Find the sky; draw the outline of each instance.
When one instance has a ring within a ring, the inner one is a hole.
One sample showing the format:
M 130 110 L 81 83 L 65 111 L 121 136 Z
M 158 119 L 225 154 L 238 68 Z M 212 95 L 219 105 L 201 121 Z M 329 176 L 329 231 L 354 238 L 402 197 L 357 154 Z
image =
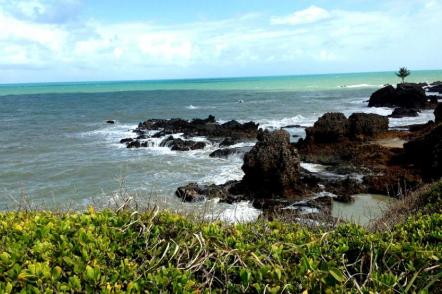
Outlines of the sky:
M 134 0 L 130 1 L 104 0 L 0 0 L 0 83 L 107 80 L 135 80 L 286 75 L 395 70 L 403 65 L 411 69 L 442 69 L 441 49 L 442 45 L 442 0 L 385 0 L 381 1 L 351 0 L 332 1 L 280 0 L 213 0 Z

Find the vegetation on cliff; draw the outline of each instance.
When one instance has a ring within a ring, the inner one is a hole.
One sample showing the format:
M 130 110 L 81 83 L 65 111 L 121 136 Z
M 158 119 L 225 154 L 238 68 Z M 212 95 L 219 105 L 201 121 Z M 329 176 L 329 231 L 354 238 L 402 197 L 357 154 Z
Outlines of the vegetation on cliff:
M 0 293 L 26 292 L 31 293 L 85 292 L 117 293 L 124 292 L 137 293 L 146 291 L 183 293 L 192 292 L 225 292 L 308 293 L 349 291 L 364 293 L 374 292 L 393 293 L 417 292 L 432 293 L 442 286 L 442 215 L 441 211 L 442 182 L 423 190 L 415 199 L 411 216 L 383 231 L 370 231 L 354 224 L 342 224 L 331 230 L 309 229 L 296 224 L 289 224 L 279 221 L 259 221 L 254 223 L 231 225 L 220 223 L 211 223 L 158 210 L 149 210 L 144 212 L 116 211 L 106 210 L 98 212 L 91 208 L 86 212 L 13 211 L 0 213 Z

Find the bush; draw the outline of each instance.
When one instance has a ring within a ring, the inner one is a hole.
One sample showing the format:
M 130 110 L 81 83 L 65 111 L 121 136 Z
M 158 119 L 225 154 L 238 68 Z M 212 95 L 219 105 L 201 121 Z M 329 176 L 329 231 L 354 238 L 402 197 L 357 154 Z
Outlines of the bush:
M 442 276 L 440 261 L 442 257 L 442 214 L 438 213 L 411 218 L 391 231 L 383 233 L 377 232 L 371 233 L 356 225 L 348 224 L 339 226 L 332 231 L 310 230 L 295 224 L 289 224 L 276 221 L 233 225 L 218 223 L 197 222 L 179 215 L 166 212 L 148 211 L 139 213 L 104 211 L 96 212 L 92 208 L 86 213 L 60 213 L 40 211 L 28 212 L 5 212 L 0 214 L 0 293 L 54 293 L 63 292 L 137 293 L 146 291 L 183 293 L 192 292 L 243 292 L 296 293 L 305 291 L 335 293 L 352 290 L 360 292 L 402 292 L 422 290 L 429 293 L 440 289 Z

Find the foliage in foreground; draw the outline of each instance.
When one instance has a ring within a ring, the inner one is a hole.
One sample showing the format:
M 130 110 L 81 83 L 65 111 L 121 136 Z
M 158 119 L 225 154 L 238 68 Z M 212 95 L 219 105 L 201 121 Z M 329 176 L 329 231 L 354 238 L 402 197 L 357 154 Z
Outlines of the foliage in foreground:
M 440 208 L 424 214 L 418 213 L 386 232 L 370 232 L 356 225 L 346 224 L 329 231 L 314 230 L 278 221 L 236 225 L 202 222 L 167 212 L 149 211 L 139 213 L 105 211 L 95 212 L 92 208 L 86 213 L 59 213 L 39 211 L 30 212 L 20 211 L 0 213 L 0 293 L 36 293 L 79 292 L 109 293 L 130 292 L 224 292 L 313 293 L 322 292 L 337 293 L 346 291 L 367 293 L 371 291 L 386 293 L 424 292 L 435 293 L 442 287 L 442 214 Z M 431 202 L 440 200 L 442 192 L 441 185 L 427 191 Z

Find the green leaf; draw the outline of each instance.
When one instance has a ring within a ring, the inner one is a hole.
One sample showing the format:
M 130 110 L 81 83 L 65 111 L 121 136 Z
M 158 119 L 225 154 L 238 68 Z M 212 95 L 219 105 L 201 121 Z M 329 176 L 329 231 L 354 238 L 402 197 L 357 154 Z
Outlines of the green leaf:
M 341 283 L 345 281 L 346 279 L 342 273 L 342 272 L 335 268 L 334 269 L 330 269 L 329 272 L 333 277 L 336 280 Z

